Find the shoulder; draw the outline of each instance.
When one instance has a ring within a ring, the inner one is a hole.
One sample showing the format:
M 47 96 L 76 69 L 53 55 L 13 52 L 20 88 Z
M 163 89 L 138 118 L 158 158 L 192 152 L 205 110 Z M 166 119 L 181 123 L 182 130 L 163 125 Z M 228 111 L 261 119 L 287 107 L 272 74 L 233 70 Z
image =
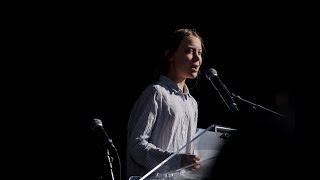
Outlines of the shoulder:
M 146 87 L 143 91 L 140 96 L 142 97 L 140 98 L 155 98 L 161 96 L 162 92 L 161 94 L 162 91 L 161 88 L 162 90 L 161 86 L 157 85 L 159 84 L 153 83 L 155 84 L 151 84 Z
M 147 86 L 144 91 L 143 91 L 141 96 L 146 98 L 150 98 L 158 100 L 162 100 L 160 99 L 166 98 L 172 94 L 170 91 L 170 88 L 167 87 L 166 84 L 163 83 L 158 81 L 159 82 L 156 82 Z
M 160 82 L 156 82 L 156 83 L 151 84 L 146 87 L 144 91 L 144 93 L 149 94 L 149 93 L 156 94 L 161 94 L 166 91 L 166 88 L 163 86 L 165 85 Z

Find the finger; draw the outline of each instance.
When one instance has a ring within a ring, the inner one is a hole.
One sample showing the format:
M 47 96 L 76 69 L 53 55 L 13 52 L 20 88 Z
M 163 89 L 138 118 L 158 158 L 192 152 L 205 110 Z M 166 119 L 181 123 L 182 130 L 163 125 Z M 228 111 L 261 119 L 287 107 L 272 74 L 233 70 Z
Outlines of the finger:
M 192 170 L 195 170 L 200 169 L 201 164 L 200 166 L 200 164 L 195 164 L 192 168 Z
M 195 155 L 193 159 L 197 161 L 201 160 L 200 159 L 200 156 L 196 155 Z

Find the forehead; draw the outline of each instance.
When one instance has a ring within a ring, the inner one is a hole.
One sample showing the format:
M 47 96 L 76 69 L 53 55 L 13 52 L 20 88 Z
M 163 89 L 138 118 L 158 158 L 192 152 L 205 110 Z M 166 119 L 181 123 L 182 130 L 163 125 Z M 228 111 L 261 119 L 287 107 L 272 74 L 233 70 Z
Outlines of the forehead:
M 200 39 L 199 38 L 192 35 L 190 36 L 189 36 L 181 41 L 181 42 L 180 46 L 183 47 L 192 47 L 198 49 L 202 49 L 202 43 Z

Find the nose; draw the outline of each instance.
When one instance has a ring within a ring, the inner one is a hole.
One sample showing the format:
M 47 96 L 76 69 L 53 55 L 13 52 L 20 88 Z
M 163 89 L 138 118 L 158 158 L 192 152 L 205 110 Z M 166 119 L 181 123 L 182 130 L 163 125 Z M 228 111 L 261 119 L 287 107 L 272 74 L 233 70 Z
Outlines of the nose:
M 195 53 L 193 57 L 193 60 L 196 61 L 201 61 L 202 59 L 202 58 L 201 54 Z

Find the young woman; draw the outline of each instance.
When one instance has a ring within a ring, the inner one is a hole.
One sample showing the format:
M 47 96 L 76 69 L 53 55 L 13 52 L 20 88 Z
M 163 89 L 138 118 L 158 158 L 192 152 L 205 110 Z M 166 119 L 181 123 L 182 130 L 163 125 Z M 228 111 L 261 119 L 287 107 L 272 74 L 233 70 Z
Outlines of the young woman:
M 194 29 L 176 29 L 169 37 L 163 54 L 164 56 L 160 70 L 161 74 L 158 81 L 148 86 L 142 93 L 132 108 L 127 128 L 128 132 L 127 137 L 127 178 L 134 176 L 143 176 L 164 160 L 184 146 L 193 139 L 196 132 L 198 117 L 198 106 L 196 101 L 190 93 L 186 83 L 186 79 L 195 79 L 199 73 L 199 69 L 202 63 L 202 53 L 204 49 L 203 40 Z M 200 168 L 200 157 L 193 154 L 193 147 L 190 142 L 190 145 L 178 152 L 176 156 L 168 161 L 168 163 L 159 168 L 158 171 L 166 171 L 176 169 L 190 165 L 192 165 L 191 169 L 196 169 Z

